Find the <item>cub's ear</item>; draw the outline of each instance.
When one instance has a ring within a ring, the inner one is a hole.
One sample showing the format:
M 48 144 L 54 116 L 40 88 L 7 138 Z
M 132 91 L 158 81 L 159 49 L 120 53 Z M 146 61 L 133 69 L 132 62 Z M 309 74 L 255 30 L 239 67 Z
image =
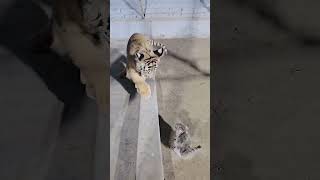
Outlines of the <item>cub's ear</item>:
M 136 53 L 135 56 L 136 54 L 136 59 L 137 57 L 140 62 L 144 57 L 145 56 L 141 53 Z
M 164 50 L 165 49 L 161 48 L 153 51 L 154 53 L 155 54 L 160 57 L 164 54 Z

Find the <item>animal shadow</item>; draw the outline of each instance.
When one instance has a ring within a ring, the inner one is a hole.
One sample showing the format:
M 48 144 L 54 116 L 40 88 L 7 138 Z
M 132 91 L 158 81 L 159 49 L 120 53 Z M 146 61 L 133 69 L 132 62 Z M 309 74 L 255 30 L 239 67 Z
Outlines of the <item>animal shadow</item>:
M 128 100 L 131 100 L 136 96 L 137 92 L 133 82 L 125 77 L 125 68 L 123 64 L 124 63 L 126 63 L 126 57 L 123 55 L 122 55 L 119 57 L 111 64 L 110 69 L 110 75 L 119 82 L 126 91 L 130 94 L 130 99 Z
M 172 136 L 174 132 L 173 128 L 166 122 L 165 121 L 160 114 L 159 116 L 158 114 L 159 119 L 160 135 L 161 143 L 165 146 L 169 148 L 170 148 L 170 139 Z

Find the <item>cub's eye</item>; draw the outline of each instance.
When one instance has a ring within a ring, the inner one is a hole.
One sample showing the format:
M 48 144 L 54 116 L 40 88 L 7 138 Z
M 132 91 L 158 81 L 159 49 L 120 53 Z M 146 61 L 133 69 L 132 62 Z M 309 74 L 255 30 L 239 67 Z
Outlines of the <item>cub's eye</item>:
M 136 56 L 140 62 L 144 57 L 145 56 L 141 53 L 136 53 Z

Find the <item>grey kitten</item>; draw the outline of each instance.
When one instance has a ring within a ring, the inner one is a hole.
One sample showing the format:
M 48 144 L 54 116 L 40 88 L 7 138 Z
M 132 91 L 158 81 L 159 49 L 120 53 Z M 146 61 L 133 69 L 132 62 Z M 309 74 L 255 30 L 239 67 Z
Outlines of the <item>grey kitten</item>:
M 193 147 L 191 145 L 191 138 L 188 131 L 188 127 L 181 123 L 176 123 L 175 126 L 175 133 L 173 133 L 173 136 L 171 140 L 171 147 L 175 153 L 176 152 L 181 158 L 188 158 L 195 154 L 201 147 L 200 145 Z

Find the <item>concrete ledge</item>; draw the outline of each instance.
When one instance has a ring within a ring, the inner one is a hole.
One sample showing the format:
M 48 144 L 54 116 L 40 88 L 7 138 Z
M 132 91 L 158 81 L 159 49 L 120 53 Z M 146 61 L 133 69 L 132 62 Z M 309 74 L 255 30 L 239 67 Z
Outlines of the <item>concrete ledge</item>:
M 124 121 L 125 121 L 125 115 L 126 117 L 129 101 L 129 94 L 125 93 L 121 86 L 114 78 L 110 78 L 110 111 L 110 165 L 110 178 L 111 180 L 115 179 L 116 166 L 119 154 L 120 148 L 121 133 Z
M 110 98 L 111 102 L 110 111 L 110 180 L 133 180 L 137 179 L 142 180 L 146 179 L 163 180 L 162 152 L 160 148 L 160 136 L 158 114 L 158 109 L 155 80 L 149 81 L 152 91 L 152 96 L 148 99 L 141 98 L 141 96 L 137 94 L 129 100 L 128 93 L 121 86 L 119 82 L 112 78 L 110 79 L 111 84 Z
M 151 80 L 147 82 L 150 84 L 152 94 L 150 99 L 146 99 L 142 98 L 140 104 L 139 124 L 138 139 L 137 153 L 136 174 L 136 179 L 141 180 L 163 180 L 164 178 L 162 159 L 162 155 L 161 146 L 159 125 L 157 96 L 155 80 Z
M 108 114 L 104 114 L 100 113 L 98 117 L 96 135 L 96 141 L 94 157 L 94 180 L 104 180 L 108 178 L 109 166 L 110 168 L 109 163 L 110 161 L 108 157 L 109 149 L 108 139 L 109 137 L 109 129 Z

